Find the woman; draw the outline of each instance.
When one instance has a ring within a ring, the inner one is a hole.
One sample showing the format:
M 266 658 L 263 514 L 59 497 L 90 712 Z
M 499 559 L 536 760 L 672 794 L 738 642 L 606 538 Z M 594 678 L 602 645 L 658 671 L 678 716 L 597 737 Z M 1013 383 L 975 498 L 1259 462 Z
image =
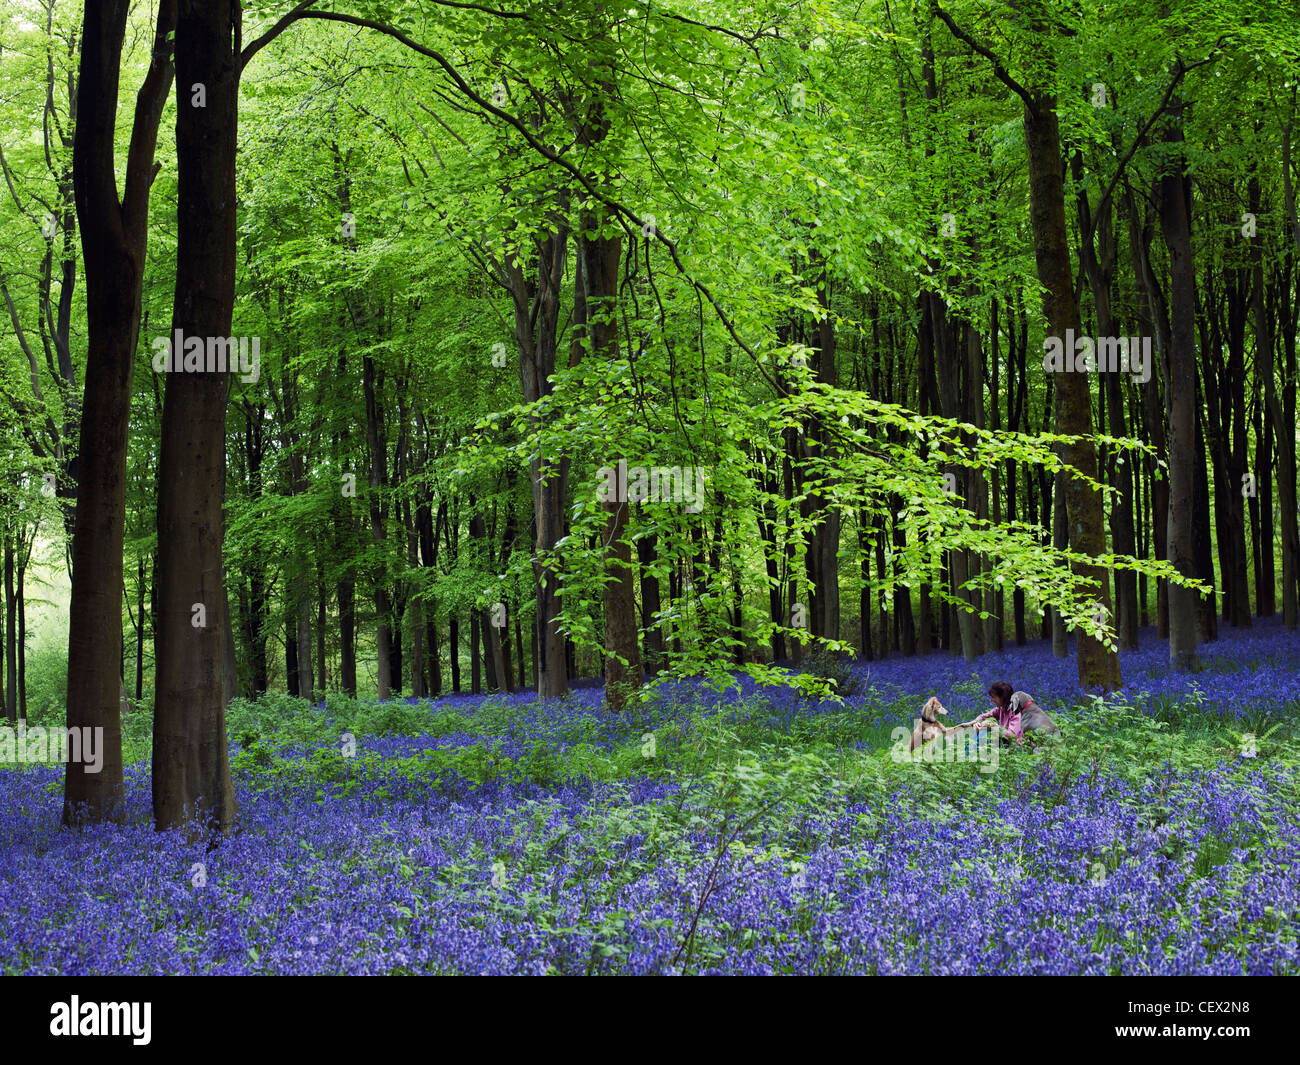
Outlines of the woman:
M 995 709 L 979 715 L 975 720 L 975 730 L 987 727 L 993 723 L 980 724 L 990 718 L 994 718 L 1004 733 L 1014 737 L 1016 743 L 1023 743 L 1023 733 L 1030 731 L 1042 731 L 1048 733 L 1059 733 L 1059 728 L 1034 702 L 1032 696 L 1022 691 L 1013 691 L 1012 686 L 1003 680 L 995 683 L 987 690 Z

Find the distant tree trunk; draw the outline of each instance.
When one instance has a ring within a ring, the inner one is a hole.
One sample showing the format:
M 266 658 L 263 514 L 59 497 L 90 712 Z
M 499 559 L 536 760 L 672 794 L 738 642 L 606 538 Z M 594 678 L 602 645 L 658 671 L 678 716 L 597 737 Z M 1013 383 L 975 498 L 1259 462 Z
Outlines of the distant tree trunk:
M 1038 277 L 1045 291 L 1044 304 L 1050 334 L 1062 339 L 1079 333 L 1081 324 L 1073 287 L 1073 278 L 1065 219 L 1062 164 L 1055 96 L 1036 91 L 1025 94 L 1024 125 L 1029 158 L 1030 210 Z M 1093 434 L 1090 388 L 1086 375 L 1064 372 L 1055 379 L 1056 432 L 1084 438 L 1079 443 L 1061 446 L 1064 461 L 1090 479 L 1097 477 L 1097 460 Z M 1069 476 L 1063 486 L 1071 549 L 1087 557 L 1098 557 L 1105 552 L 1104 515 L 1101 495 L 1078 477 Z M 1077 634 L 1078 678 L 1083 688 L 1113 690 L 1121 686 L 1118 655 L 1081 630 Z M 1114 615 L 1106 572 L 1099 565 L 1083 564 L 1076 571 L 1091 581 L 1096 600 L 1108 619 Z
M 340 649 L 340 683 L 342 691 L 355 699 L 357 692 L 357 672 L 355 638 L 355 585 L 349 578 L 338 581 L 337 590 L 339 609 Z
M 1251 286 L 1255 344 L 1254 403 L 1256 410 L 1254 425 L 1256 450 L 1252 475 L 1255 489 L 1248 501 L 1253 533 L 1252 546 L 1256 594 L 1256 611 L 1261 616 L 1273 616 L 1276 612 L 1274 554 L 1274 524 L 1272 520 L 1271 487 L 1273 411 L 1276 406 L 1279 418 L 1282 412 L 1276 402 L 1275 368 L 1273 354 L 1274 336 L 1272 319 L 1268 312 L 1263 261 L 1263 240 L 1257 236 L 1252 238 L 1250 255 L 1252 274 Z M 1253 174 L 1248 185 L 1249 210 L 1258 217 L 1263 212 L 1259 178 Z
M 949 419 L 966 420 L 971 411 L 971 403 L 962 401 L 962 371 L 970 369 L 970 338 L 964 325 L 949 316 L 943 299 L 936 293 L 924 293 L 930 316 L 929 333 L 935 344 L 938 412 Z M 955 654 L 960 654 L 968 661 L 973 661 L 980 653 L 982 633 L 976 615 L 964 606 L 944 604 L 948 635 L 959 642 L 945 645 Z M 971 563 L 977 557 L 963 550 L 949 551 L 950 592 L 961 604 L 971 604 L 976 594 L 963 587 L 972 574 Z M 977 507 L 976 473 L 957 466 L 947 466 L 944 473 L 953 477 L 960 486 L 968 508 L 974 513 Z
M 810 498 L 811 508 L 822 516 L 813 534 L 809 550 L 815 560 L 814 631 L 829 640 L 839 640 L 841 618 L 838 557 L 841 523 L 840 511 L 834 500 L 834 485 L 830 484 L 822 491 L 814 492 Z M 816 380 L 833 389 L 839 384 L 836 359 L 837 343 L 830 303 L 831 278 L 819 253 L 814 250 L 810 257 L 812 264 L 820 267 L 818 297 L 822 315 L 817 324 Z M 828 426 L 819 419 L 806 439 L 810 458 L 827 457 L 833 443 Z
M 365 397 L 367 446 L 370 453 L 369 474 L 369 510 L 372 542 L 381 549 L 385 546 L 386 540 L 384 517 L 380 493 L 386 482 L 386 447 L 380 438 L 379 427 L 377 370 L 373 359 L 367 354 L 363 359 L 363 388 Z M 373 595 L 376 616 L 377 698 L 384 701 L 391 697 L 392 678 L 391 643 L 391 622 L 392 606 L 385 582 L 387 577 L 381 572 L 373 575 Z
M 1211 540 L 1211 524 L 1209 520 L 1198 520 L 1193 527 L 1193 546 L 1197 577 L 1211 589 L 1208 595 L 1197 597 L 1197 639 L 1202 643 L 1216 641 L 1218 632 L 1215 591 L 1216 583 Z M 1207 458 L 1201 419 L 1197 418 L 1195 434 L 1196 456 L 1194 471 L 1194 504 L 1197 514 L 1207 517 L 1212 513 L 1206 464 Z M 1198 411 L 1203 407 L 1199 387 L 1195 396 Z
M 328 599 L 323 560 L 317 555 L 317 590 L 316 663 L 317 671 L 316 689 L 323 693 L 327 692 L 328 676 L 326 657 L 326 628 L 328 617 Z
M 1237 493 L 1225 489 L 1230 477 L 1230 396 L 1221 388 L 1220 377 L 1225 375 L 1222 356 L 1224 341 L 1219 309 L 1215 304 L 1218 296 L 1217 286 L 1209 289 L 1200 303 L 1204 310 L 1198 320 L 1200 368 L 1199 379 L 1203 397 L 1197 408 L 1200 414 L 1198 440 L 1203 440 L 1217 490 L 1212 497 L 1212 513 L 1222 592 L 1221 599 L 1225 622 L 1230 619 L 1235 594 L 1234 533 L 1231 527 L 1232 496 Z M 1233 281 L 1228 280 L 1229 334 L 1233 315 L 1232 305 L 1236 303 Z M 1237 380 L 1245 381 L 1243 373 Z
M 1098 337 L 1113 338 L 1119 336 L 1119 324 L 1112 310 L 1111 291 L 1117 254 L 1113 223 L 1113 210 L 1109 200 L 1101 204 L 1095 222 L 1087 196 L 1081 185 L 1077 195 L 1080 229 L 1086 236 L 1095 228 L 1099 248 L 1090 237 L 1081 241 L 1081 261 L 1088 278 L 1097 314 Z M 1116 553 L 1133 556 L 1135 552 L 1132 463 L 1130 456 L 1112 451 L 1107 456 L 1107 481 L 1119 493 L 1111 499 L 1110 529 L 1113 548 Z M 1138 637 L 1137 576 L 1132 570 L 1115 570 L 1115 631 L 1120 651 L 1136 649 Z M 1124 402 L 1125 383 L 1119 369 L 1108 371 L 1098 367 L 1111 436 L 1119 438 L 1127 437 Z M 1072 160 L 1076 182 L 1082 177 L 1082 156 L 1077 152 Z
M 461 690 L 460 652 L 459 633 L 459 622 L 457 616 L 453 615 L 449 619 L 449 658 L 453 692 L 459 694 Z
M 294 580 L 295 611 L 296 623 L 296 640 L 298 651 L 298 687 L 303 697 L 312 698 L 314 681 L 311 647 L 312 641 L 310 622 L 311 603 L 310 582 L 306 569 L 308 563 L 304 552 L 299 552 Z
M 538 672 L 539 663 L 540 633 L 536 615 L 534 615 L 531 631 L 532 646 L 534 650 L 531 659 L 531 681 L 533 689 L 540 692 Z
M 1190 234 L 1190 181 L 1181 164 L 1159 180 L 1161 228 L 1170 258 L 1171 346 L 1168 355 L 1169 378 L 1166 396 L 1169 431 L 1169 490 L 1168 539 L 1169 561 L 1185 577 L 1196 576 L 1195 523 L 1207 516 L 1196 513 L 1196 463 L 1201 460 L 1197 447 L 1197 397 L 1195 335 L 1195 277 Z M 1197 645 L 1198 596 L 1195 591 L 1176 585 L 1169 586 L 1170 660 L 1178 671 L 1197 671 L 1200 667 Z M 1176 97 L 1169 103 L 1172 123 L 1167 142 L 1179 147 L 1183 139 L 1181 130 L 1182 100 Z
M 17 608 L 14 578 L 14 542 L 16 534 L 12 527 L 5 530 L 3 555 L 4 559 L 5 652 L 5 710 L 7 718 L 12 722 L 17 722 Z
M 979 329 L 973 322 L 962 322 L 961 337 L 965 363 L 963 374 L 963 420 L 979 428 L 985 427 L 984 382 L 984 357 L 982 339 Z M 982 522 L 988 519 L 988 485 L 983 471 L 972 469 L 963 470 L 966 498 L 976 520 Z M 994 618 L 980 619 L 976 613 L 971 615 L 976 645 L 974 649 L 976 655 L 981 655 L 992 648 Z M 969 578 L 982 577 L 987 568 L 987 557 L 972 551 L 966 551 Z M 987 612 L 985 599 L 987 589 L 972 588 L 967 598 L 976 611 Z
M 423 501 L 417 509 L 416 518 L 421 566 L 432 571 L 436 565 L 439 540 L 429 502 Z M 441 694 L 441 672 L 435 602 L 430 601 L 427 611 L 422 610 L 426 617 L 426 636 L 429 652 L 430 693 L 435 696 Z M 437 520 L 440 529 L 446 514 L 446 503 L 444 499 L 439 505 Z
M 289 695 L 297 697 L 301 695 L 300 678 L 298 663 L 297 642 L 291 620 L 286 620 L 286 627 L 285 646 L 286 688 Z
M 1269 442 L 1276 445 L 1278 501 L 1280 516 L 1282 551 L 1282 606 L 1284 627 L 1294 629 L 1299 618 L 1296 588 L 1297 568 L 1300 563 L 1300 545 L 1296 541 L 1296 472 L 1294 439 L 1295 425 L 1287 420 L 1285 411 L 1278 395 L 1273 330 L 1261 303 L 1257 303 L 1256 373 L 1263 380 L 1265 409 L 1271 432 Z M 1261 466 L 1256 480 L 1269 479 L 1269 468 Z M 1257 279 L 1263 277 L 1261 268 L 1256 274 Z M 1270 599 L 1273 594 L 1270 582 Z
M 768 588 L 768 599 L 770 619 L 774 626 L 789 626 L 789 614 L 783 609 L 782 582 L 780 563 L 781 554 L 777 539 L 777 520 L 775 504 L 769 500 L 779 492 L 778 478 L 770 463 L 762 456 L 763 487 L 768 499 L 761 504 L 756 513 L 756 519 L 763 546 L 764 562 Z M 774 631 L 769 639 L 773 662 L 785 659 L 785 638 L 782 631 Z M 670 574 L 670 599 L 674 596 Z
M 251 673 L 251 693 L 254 698 L 268 690 L 269 680 L 268 655 L 267 650 L 268 634 L 267 630 L 269 609 L 265 585 L 259 563 L 254 562 L 249 578 L 249 604 L 246 640 L 249 648 Z
M 1052 534 L 1053 546 L 1060 551 L 1069 547 L 1068 538 L 1067 507 L 1063 483 L 1065 475 L 1058 473 L 1053 478 L 1052 505 Z M 1066 658 L 1068 653 L 1068 632 L 1059 611 L 1054 607 L 1050 609 L 1052 650 L 1055 657 Z
M 790 646 L 791 660 L 796 667 L 800 664 L 804 654 L 805 640 L 793 633 L 806 628 L 806 619 L 795 625 L 794 615 L 796 608 L 804 609 L 807 605 L 799 603 L 799 588 L 796 561 L 797 547 L 793 533 L 793 512 L 787 510 L 783 535 L 785 547 L 785 556 L 783 561 L 786 584 L 786 615 L 783 623 L 791 628 Z M 785 448 L 783 456 L 782 483 L 784 498 L 791 501 L 795 494 L 795 458 L 798 453 L 798 432 L 792 428 L 785 431 Z
M 403 674 L 403 619 L 405 615 L 405 603 L 401 591 L 401 582 L 397 582 L 390 593 L 389 602 L 393 604 L 393 610 L 388 627 L 389 637 L 389 675 L 392 681 L 400 691 Z
M 439 631 L 436 619 L 436 611 L 431 607 L 428 613 L 427 628 L 427 639 L 430 650 L 429 661 L 430 693 L 434 698 L 442 695 L 442 680 Z
M 477 610 L 476 614 L 479 624 L 479 632 L 482 643 L 482 663 L 484 667 L 484 683 L 488 691 L 501 691 L 502 687 L 499 677 L 499 655 L 494 641 L 499 641 L 499 629 L 490 622 L 487 610 Z
M 17 609 L 17 670 L 18 716 L 20 720 L 27 720 L 27 690 L 25 657 L 27 634 L 25 608 L 25 584 L 26 560 L 30 558 L 30 546 L 29 544 L 17 569 L 17 585 L 16 589 Z
M 228 592 L 223 620 L 224 638 L 223 669 L 223 699 L 225 707 L 229 707 L 230 702 L 239 695 L 239 687 L 237 655 L 232 613 L 229 607 Z M 225 587 L 225 568 L 223 564 L 222 571 L 222 582 Z M 126 695 L 123 689 L 122 698 Z
M 893 613 L 898 629 L 898 637 L 899 649 L 902 654 L 910 656 L 916 654 L 917 637 L 911 597 L 911 590 L 903 581 L 902 574 L 896 569 L 895 575 L 896 583 L 893 595 Z M 893 544 L 895 549 L 901 553 L 906 547 L 906 532 L 895 519 L 893 526 Z M 891 500 L 893 513 L 897 514 L 905 506 L 901 496 L 893 496 Z
M 512 690 L 512 685 L 508 638 L 503 639 L 503 630 L 507 619 L 501 618 L 498 625 L 494 603 L 485 608 L 475 608 L 474 615 L 477 625 L 474 630 L 480 635 L 486 650 L 487 679 L 489 688 L 504 691 Z M 490 563 L 491 557 L 486 544 L 486 524 L 480 513 L 474 513 L 469 524 L 469 533 L 472 539 L 482 545 L 483 557 Z
M 1009 307 L 1007 331 L 1010 355 L 1010 368 L 1008 374 L 1008 431 L 1019 432 L 1026 409 L 1027 381 L 1027 339 L 1028 315 L 1021 315 L 1022 326 L 1019 343 L 1016 336 L 1017 306 Z M 1026 599 L 1024 589 L 1018 586 L 1013 590 L 1013 605 L 1015 640 L 1018 647 L 1027 643 L 1026 622 Z M 1013 521 L 1020 517 L 1017 510 L 1019 465 L 1014 459 L 1007 459 L 1007 519 Z M 1027 480 L 1025 496 L 1027 501 L 1033 501 L 1033 492 Z M 1031 513 L 1028 520 L 1033 524 L 1033 517 Z
M 1151 539 L 1156 560 L 1168 560 L 1167 536 L 1168 532 L 1169 478 L 1160 471 L 1159 462 L 1169 462 L 1162 389 L 1167 392 L 1168 354 L 1172 343 L 1165 300 L 1151 264 L 1149 251 L 1153 236 L 1153 226 L 1146 213 L 1140 216 L 1132 193 L 1126 193 L 1124 200 L 1129 221 L 1130 248 L 1136 288 L 1140 296 L 1137 316 L 1143 336 L 1154 335 L 1156 351 L 1150 379 L 1141 386 L 1141 409 L 1146 441 L 1154 447 L 1156 454 L 1145 458 L 1144 463 L 1148 479 Z M 1169 639 L 1168 582 L 1160 578 L 1157 582 L 1157 634 L 1160 639 Z
M 481 621 L 480 626 L 487 652 L 486 658 L 489 687 L 493 690 L 502 691 L 513 691 L 508 629 L 505 625 L 496 625 L 487 610 L 480 612 Z
M 860 575 L 861 585 L 859 595 L 860 654 L 867 661 L 874 660 L 874 650 L 872 636 L 871 599 L 873 594 L 871 568 L 871 546 L 869 532 L 871 521 L 869 513 L 864 509 L 858 513 L 858 547 L 860 558 Z
M 1242 269 L 1241 277 L 1239 306 L 1230 331 L 1230 349 L 1226 384 L 1230 399 L 1231 427 L 1226 459 L 1228 472 L 1227 485 L 1229 530 L 1232 540 L 1231 556 L 1234 592 L 1230 622 L 1234 627 L 1250 627 L 1252 622 L 1247 571 L 1248 563 L 1248 550 L 1246 529 L 1247 501 L 1244 489 L 1248 459 L 1248 433 L 1246 403 L 1246 375 L 1245 335 L 1249 311 L 1247 303 L 1248 273 Z
M 424 677 L 425 664 L 424 649 L 425 628 L 422 607 L 419 598 L 413 598 L 409 606 L 408 615 L 411 634 L 412 651 L 411 662 L 411 696 L 418 698 L 425 696 Z
M 137 703 L 142 699 L 143 689 L 145 627 L 145 589 L 147 568 L 146 559 L 142 555 L 137 564 L 137 616 L 140 620 L 137 638 L 135 670 L 134 698 Z
M 424 678 L 425 662 L 424 648 L 425 628 L 420 589 L 417 583 L 410 597 L 407 616 L 412 650 L 410 675 L 411 679 L 410 695 L 415 698 L 421 698 L 426 694 Z M 419 564 L 419 536 L 418 507 L 414 520 L 409 501 L 403 503 L 403 516 L 407 531 L 407 561 L 413 572 Z
M 155 172 L 154 156 L 159 120 L 172 83 L 169 38 L 177 20 L 175 0 L 161 0 L 158 11 L 150 66 L 138 95 L 126 169 L 125 194 L 119 199 L 116 183 L 116 121 L 120 66 L 130 0 L 105 0 L 85 4 L 73 149 L 73 177 L 85 272 L 87 357 L 79 439 L 79 473 L 72 548 L 66 723 L 69 728 L 102 728 L 103 764 L 95 774 L 70 761 L 65 772 L 63 824 L 104 820 L 116 815 L 124 794 L 120 719 L 121 595 L 125 510 L 125 478 L 132 375 L 140 321 L 149 192 Z
M 663 632 L 655 617 L 662 608 L 659 581 L 651 571 L 657 560 L 657 537 L 650 535 L 637 541 L 638 557 L 641 568 L 641 626 L 644 631 L 646 673 L 655 674 L 663 667 L 664 659 Z
M 887 535 L 887 518 L 883 515 L 878 515 L 872 531 L 872 538 L 875 557 L 877 586 L 881 591 L 879 604 L 880 618 L 880 637 L 879 646 L 882 658 L 887 657 L 891 650 L 897 650 L 897 640 L 894 635 L 889 600 L 884 591 L 889 579 L 885 558 L 885 546 Z
M 1283 622 L 1287 628 L 1296 628 L 1298 619 L 1298 583 L 1300 579 L 1300 534 L 1296 484 L 1297 466 L 1294 428 L 1296 424 L 1295 317 L 1288 313 L 1280 315 L 1283 338 L 1282 350 L 1285 356 L 1283 378 L 1287 383 L 1284 402 L 1279 404 L 1273 371 L 1274 359 L 1270 348 L 1265 388 L 1272 387 L 1269 407 L 1273 425 L 1273 441 L 1276 448 L 1278 492 L 1282 547 Z M 1293 181 L 1292 142 L 1293 121 L 1283 128 L 1281 169 L 1283 180 L 1284 206 L 1296 254 L 1300 256 L 1300 217 L 1297 212 L 1297 199 Z M 1278 286 L 1278 306 L 1287 302 L 1283 293 L 1291 287 L 1284 282 Z
M 535 649 L 538 671 L 538 697 L 545 700 L 565 697 L 569 687 L 564 662 L 564 636 L 559 619 L 562 608 L 559 577 L 554 567 L 553 552 L 563 536 L 570 458 L 563 454 L 548 456 L 545 464 L 540 455 L 530 460 L 529 468 L 534 514 L 534 572 L 539 634 Z M 515 337 L 519 358 L 519 371 L 524 400 L 531 404 L 552 393 L 559 333 L 560 292 L 567 255 L 568 228 L 557 218 L 555 231 L 538 243 L 537 282 L 531 284 L 517 258 L 507 258 L 502 273 L 513 300 Z M 575 332 L 570 353 L 570 366 L 581 360 L 581 345 Z M 581 260 L 578 256 L 574 297 L 582 299 Z
M 525 669 L 525 654 L 523 645 L 522 632 L 519 616 L 516 610 L 514 617 L 515 638 L 518 664 L 518 685 L 521 690 L 526 686 Z
M 494 685 L 499 691 L 510 692 L 515 690 L 509 635 L 509 609 L 503 601 L 502 606 L 508 609 L 502 625 L 490 624 L 489 629 L 489 646 L 491 650 L 492 665 L 494 676 Z
M 480 612 L 474 608 L 471 612 L 471 694 L 480 694 L 482 689 L 482 678 L 480 634 Z

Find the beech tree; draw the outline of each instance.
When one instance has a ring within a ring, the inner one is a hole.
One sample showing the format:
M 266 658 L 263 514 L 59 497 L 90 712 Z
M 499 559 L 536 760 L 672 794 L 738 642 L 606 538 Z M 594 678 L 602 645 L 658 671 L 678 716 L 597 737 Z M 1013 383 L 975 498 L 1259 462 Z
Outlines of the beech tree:
M 74 134 L 73 175 L 85 270 L 87 349 L 80 431 L 76 514 L 72 542 L 72 584 L 69 611 L 67 722 L 69 728 L 102 728 L 104 760 L 100 773 L 90 774 L 83 765 L 69 763 L 65 779 L 64 822 L 112 817 L 123 796 L 120 711 L 122 640 L 121 609 L 127 444 L 135 347 L 139 328 L 150 188 L 157 171 L 154 154 L 162 109 L 172 82 L 171 38 L 177 19 L 176 3 L 163 1 L 158 8 L 150 67 L 138 94 L 122 195 L 119 199 L 114 161 L 117 100 L 121 59 L 130 5 L 126 0 L 86 4 Z

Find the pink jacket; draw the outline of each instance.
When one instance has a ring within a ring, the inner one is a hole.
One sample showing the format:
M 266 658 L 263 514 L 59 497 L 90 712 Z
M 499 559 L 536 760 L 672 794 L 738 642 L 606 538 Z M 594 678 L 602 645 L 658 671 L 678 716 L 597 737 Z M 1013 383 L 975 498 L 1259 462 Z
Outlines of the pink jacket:
M 1017 691 L 1013 694 L 1007 707 L 991 710 L 977 716 L 974 720 L 979 721 L 992 717 L 996 718 L 998 724 L 1004 732 L 1014 737 L 1017 743 L 1023 743 L 1023 733 L 1021 725 L 1021 712 L 1026 706 L 1034 705 L 1032 697 L 1026 693 Z

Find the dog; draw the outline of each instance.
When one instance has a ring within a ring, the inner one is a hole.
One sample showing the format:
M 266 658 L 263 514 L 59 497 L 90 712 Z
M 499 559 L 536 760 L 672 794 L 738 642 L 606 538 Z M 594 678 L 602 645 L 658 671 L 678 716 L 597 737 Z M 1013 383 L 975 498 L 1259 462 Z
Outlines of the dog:
M 1061 730 L 1033 700 L 1027 693 L 1018 692 L 1012 695 L 1011 705 L 1013 709 L 1019 710 L 1021 717 L 1021 728 L 1023 733 L 1034 731 L 1041 731 L 1047 734 L 1054 734 L 1059 735 Z
M 954 731 L 965 726 L 959 725 L 953 728 L 946 727 L 937 721 L 940 715 L 946 716 L 948 712 L 936 697 L 930 697 L 921 709 L 921 716 L 914 729 L 909 747 L 910 752 Z

